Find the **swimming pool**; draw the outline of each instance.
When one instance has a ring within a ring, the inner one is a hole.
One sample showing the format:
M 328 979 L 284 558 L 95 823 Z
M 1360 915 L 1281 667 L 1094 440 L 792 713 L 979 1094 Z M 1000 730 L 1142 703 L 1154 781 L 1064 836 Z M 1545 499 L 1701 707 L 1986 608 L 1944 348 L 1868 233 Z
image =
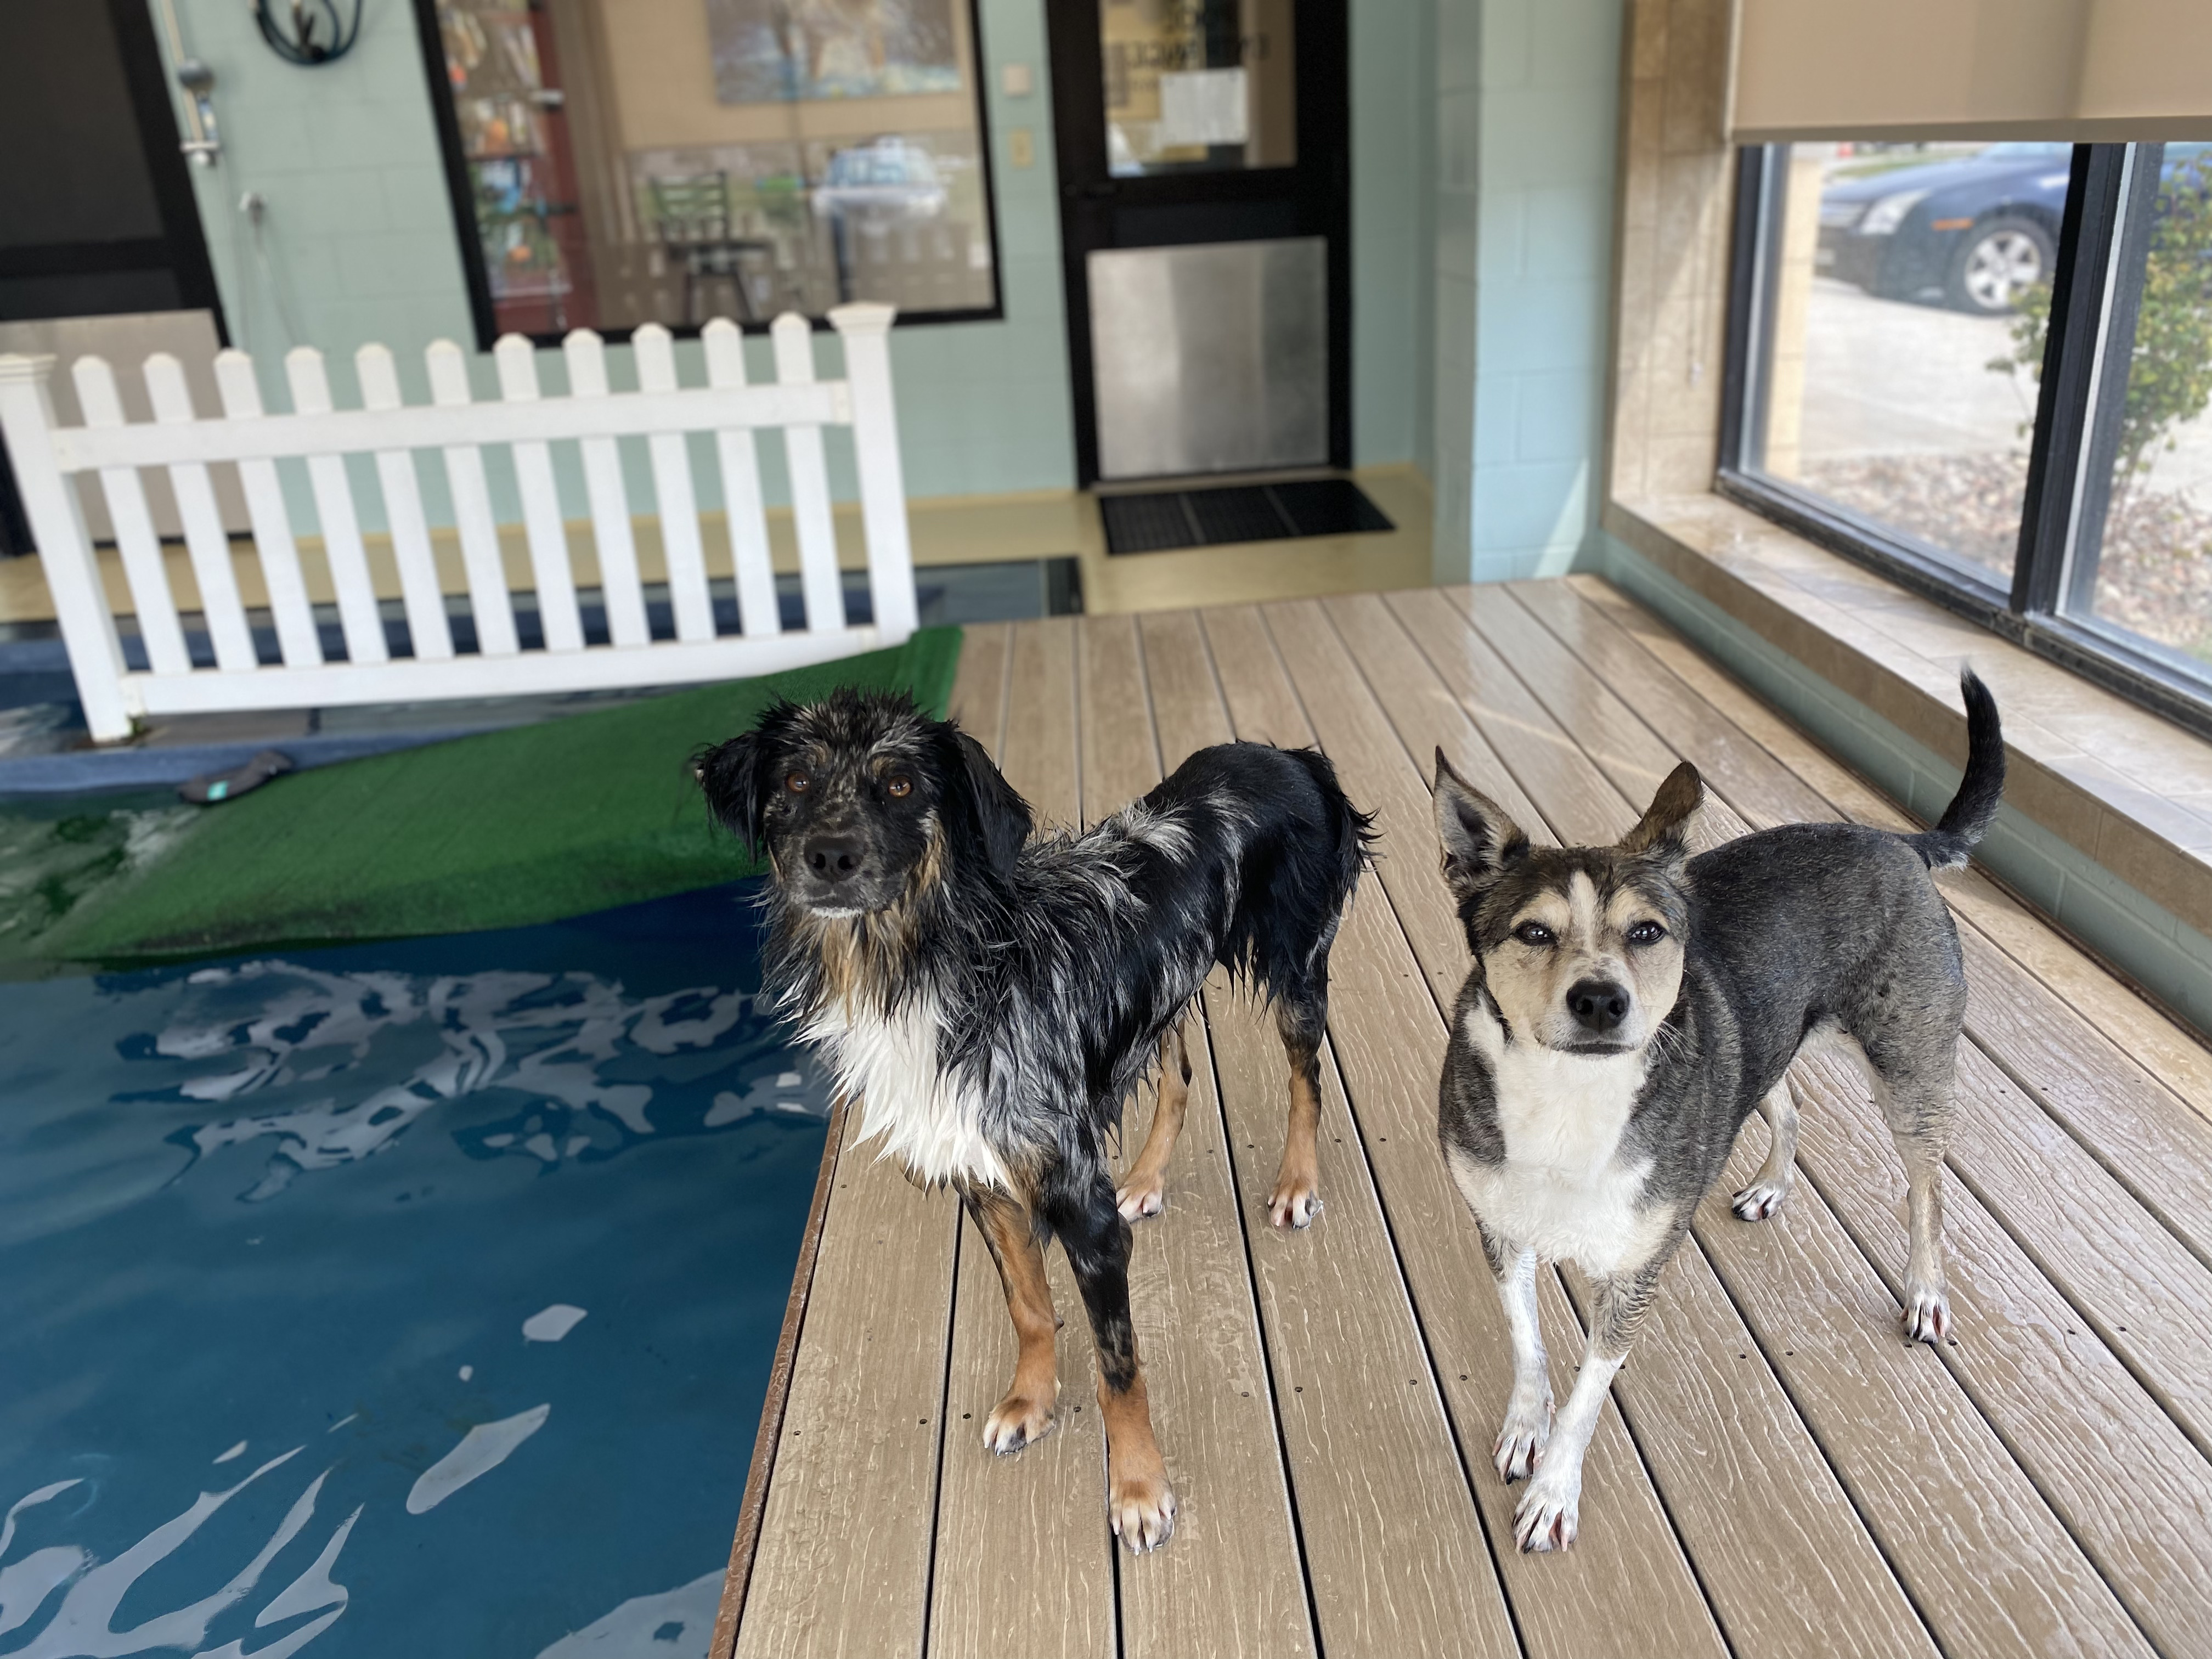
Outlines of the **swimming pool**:
M 0 985 L 0 1656 L 205 1654 L 474 1659 L 704 1654 L 829 1114 L 826 1084 L 763 1001 L 750 882 L 527 929 L 250 957 L 129 973 Z

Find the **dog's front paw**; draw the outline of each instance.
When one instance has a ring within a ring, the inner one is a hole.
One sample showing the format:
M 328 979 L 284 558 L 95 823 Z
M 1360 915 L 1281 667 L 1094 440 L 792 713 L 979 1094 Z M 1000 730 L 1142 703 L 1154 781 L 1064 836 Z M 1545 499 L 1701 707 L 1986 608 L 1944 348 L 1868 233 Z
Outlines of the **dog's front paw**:
M 1500 1477 L 1509 1484 L 1532 1475 L 1549 1440 L 1553 1418 L 1553 1402 L 1547 1394 L 1524 1401 L 1516 1396 L 1509 1409 L 1493 1448 L 1493 1460 Z
M 1041 1401 L 1019 1393 L 1010 1393 L 990 1413 L 982 1432 L 985 1449 L 1001 1455 L 1012 1454 L 1040 1439 L 1050 1431 L 1054 1421 L 1054 1406 L 1051 1401 Z
M 1137 1174 L 1117 1189 L 1116 1198 L 1118 1212 L 1125 1220 L 1132 1223 L 1159 1214 L 1164 1207 L 1164 1175 L 1150 1176 Z
M 1904 1336 L 1910 1342 L 1940 1343 L 1949 1336 L 1953 1321 L 1946 1294 L 1941 1288 L 1921 1287 L 1910 1290 L 1901 1318 Z
M 1166 1542 L 1174 1531 L 1178 1503 L 1162 1468 L 1139 1473 L 1115 1473 L 1109 1486 L 1109 1515 L 1111 1529 L 1134 1554 L 1146 1553 Z
M 1761 1177 L 1735 1194 L 1732 1201 L 1733 1212 L 1741 1219 L 1754 1222 L 1770 1218 L 1780 1210 L 1793 1188 L 1794 1181 L 1790 1179 L 1776 1182 Z
M 1580 1476 L 1578 1469 L 1566 1475 L 1550 1470 L 1540 1471 L 1516 1507 L 1515 1516 L 1515 1535 L 1519 1548 L 1525 1553 L 1545 1553 L 1565 1550 L 1572 1545 L 1577 1532 Z
M 1285 1176 L 1279 1182 L 1269 1200 L 1268 1212 L 1271 1224 L 1279 1228 L 1305 1229 L 1324 1207 L 1317 1189 L 1317 1181 L 1310 1176 Z

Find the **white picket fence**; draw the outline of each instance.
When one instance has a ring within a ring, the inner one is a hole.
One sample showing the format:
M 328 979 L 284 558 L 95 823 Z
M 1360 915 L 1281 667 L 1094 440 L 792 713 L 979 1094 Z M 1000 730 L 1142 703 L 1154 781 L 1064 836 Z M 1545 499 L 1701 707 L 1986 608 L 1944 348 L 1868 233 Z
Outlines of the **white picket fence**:
M 365 408 L 334 408 L 320 352 L 302 346 L 284 361 L 295 413 L 265 413 L 250 357 L 228 349 L 216 362 L 222 416 L 196 413 L 178 360 L 159 353 L 143 366 L 155 421 L 126 422 L 110 365 L 88 356 L 71 368 L 86 424 L 58 425 L 48 387 L 55 359 L 0 355 L 0 422 L 94 739 L 112 742 L 150 715 L 503 696 L 694 682 L 758 674 L 902 642 L 917 622 L 888 347 L 893 307 L 855 303 L 830 313 L 845 346 L 846 380 L 817 380 L 810 325 L 789 313 L 772 325 L 776 383 L 747 385 L 740 330 L 721 319 L 703 330 L 708 385 L 680 386 L 669 331 L 647 325 L 633 336 L 640 391 L 611 392 L 599 337 L 578 330 L 564 341 L 569 396 L 541 397 L 531 342 L 510 335 L 495 347 L 501 401 L 472 404 L 463 351 L 443 340 L 426 350 L 432 404 L 404 405 L 391 351 L 364 346 L 356 358 Z M 853 428 L 874 621 L 847 625 L 821 428 Z M 485 445 L 511 446 L 544 648 L 521 649 L 483 459 Z M 567 439 L 580 444 L 609 644 L 587 646 L 549 445 Z M 754 432 L 782 429 L 806 627 L 781 630 Z M 675 639 L 652 639 L 617 439 L 647 439 Z M 138 473 L 143 467 L 167 469 L 216 666 L 194 668 Z M 412 452 L 437 451 L 449 486 L 478 652 L 457 654 Z M 344 459 L 349 453 L 373 455 L 413 655 L 391 655 Z M 343 662 L 325 659 L 276 462 L 289 457 L 306 463 L 344 646 Z M 237 465 L 282 663 L 260 664 L 207 469 Z M 740 632 L 719 635 L 685 434 L 714 434 Z M 149 666 L 129 669 L 72 479 L 99 474 Z

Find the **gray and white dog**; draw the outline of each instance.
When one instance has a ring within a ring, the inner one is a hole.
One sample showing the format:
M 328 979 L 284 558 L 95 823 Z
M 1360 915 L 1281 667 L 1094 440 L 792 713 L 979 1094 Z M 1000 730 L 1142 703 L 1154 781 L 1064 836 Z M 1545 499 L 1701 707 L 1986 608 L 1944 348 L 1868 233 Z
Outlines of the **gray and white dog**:
M 1848 823 L 1795 823 L 1752 834 L 1691 860 L 1686 838 L 1704 786 L 1686 762 L 1667 778 L 1643 818 L 1615 847 L 1536 848 L 1502 808 L 1459 779 L 1438 751 L 1435 805 L 1443 866 L 1475 962 L 1458 1000 L 1440 1089 L 1439 1131 L 1444 1158 L 1477 1221 L 1515 1345 L 1515 1383 L 1493 1456 L 1504 1480 L 1534 1477 L 1515 1514 L 1522 1550 L 1565 1548 L 1575 1538 L 1583 1455 L 1611 1381 L 1700 1200 L 1723 1170 L 1743 1121 L 1764 1100 L 1772 1132 L 1767 1162 L 1733 1207 L 1747 1221 L 1772 1216 L 1792 1188 L 1798 1115 L 1784 1073 L 1801 1052 L 1832 1045 L 1861 1062 L 1909 1176 L 1910 1250 L 1902 1326 L 1908 1340 L 1940 1342 L 1950 1329 L 1941 1240 L 1941 1180 L 1952 1116 L 1954 1055 L 1968 996 L 1955 927 L 1930 872 L 1962 865 L 1996 813 L 2004 780 L 2004 750 L 1994 699 L 1971 671 L 1962 677 L 1970 754 L 1961 787 L 1934 830 L 1906 836 Z M 1557 1427 L 1535 1302 L 1539 1259 L 1576 1261 L 1594 1292 L 1586 1352 Z

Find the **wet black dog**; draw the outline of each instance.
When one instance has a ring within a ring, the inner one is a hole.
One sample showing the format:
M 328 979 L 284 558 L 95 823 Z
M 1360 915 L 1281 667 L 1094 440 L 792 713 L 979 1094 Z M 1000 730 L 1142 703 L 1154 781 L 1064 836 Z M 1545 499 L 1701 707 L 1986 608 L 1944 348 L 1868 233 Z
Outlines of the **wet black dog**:
M 897 696 L 841 690 L 813 707 L 776 704 L 754 729 L 699 757 L 698 774 L 714 812 L 771 860 L 769 976 L 808 1038 L 823 1044 L 843 1089 L 915 1181 L 955 1187 L 998 1261 L 1021 1347 L 1012 1383 L 985 1426 L 986 1446 L 1010 1453 L 1048 1431 L 1055 1408 L 1054 1328 L 1042 1250 L 1056 1236 L 1066 1249 L 1093 1326 L 1109 1454 L 1109 1521 L 1133 1550 L 1151 1549 L 1172 1532 L 1176 1504 L 1152 1432 L 1127 1305 L 1128 1220 L 1156 1211 L 1189 1078 L 1180 1021 L 1216 963 L 1249 977 L 1273 1000 L 1291 1063 L 1290 1125 L 1272 1213 L 1278 1224 L 1305 1224 L 1318 1208 L 1316 1133 L 1328 950 L 1365 860 L 1369 830 L 1320 754 L 1238 743 L 1200 750 L 1148 795 L 1085 833 L 1030 842 L 1031 811 L 974 739 Z M 1159 1111 L 1129 1182 L 1116 1194 L 1108 1155 L 1127 1098 L 1158 1054 L 1163 1062 Z

